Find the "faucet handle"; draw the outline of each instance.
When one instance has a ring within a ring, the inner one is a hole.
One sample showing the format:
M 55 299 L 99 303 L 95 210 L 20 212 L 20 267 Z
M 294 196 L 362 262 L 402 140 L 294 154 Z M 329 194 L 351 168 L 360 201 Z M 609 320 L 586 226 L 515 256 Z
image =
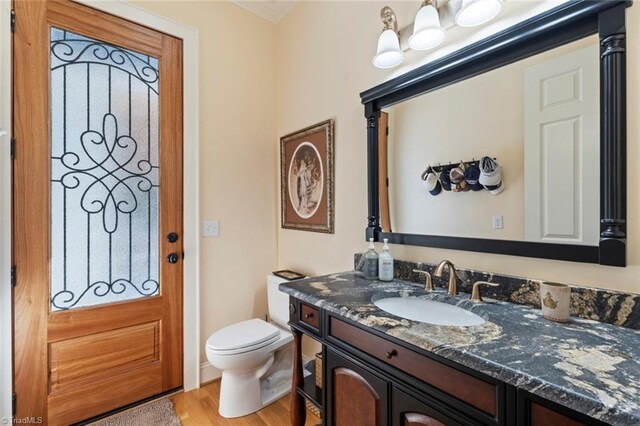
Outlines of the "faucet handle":
M 429 291 L 433 291 L 433 286 L 431 274 L 427 271 L 420 270 L 416 269 L 413 269 L 413 272 L 425 275 L 425 290 Z
M 480 286 L 485 285 L 493 287 L 498 287 L 499 285 L 500 284 L 483 281 L 478 281 L 473 284 L 471 299 L 471 301 L 476 302 L 481 302 L 482 298 L 480 292 Z

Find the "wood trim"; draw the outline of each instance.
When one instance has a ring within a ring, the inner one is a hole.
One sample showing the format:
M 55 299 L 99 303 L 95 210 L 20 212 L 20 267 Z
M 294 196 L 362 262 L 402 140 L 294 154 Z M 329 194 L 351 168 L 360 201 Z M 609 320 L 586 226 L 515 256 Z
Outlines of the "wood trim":
M 368 162 L 368 220 L 365 237 L 379 241 L 386 237 L 392 243 L 470 251 L 620 266 L 626 266 L 626 133 L 625 8 L 632 4 L 628 0 L 572 0 L 471 45 L 361 93 L 361 97 L 367 122 Z M 455 83 L 596 33 L 601 36 L 601 162 L 601 240 L 598 246 L 560 245 L 541 243 L 382 232 L 380 227 L 379 178 L 380 168 L 378 156 L 379 140 L 378 120 L 382 108 Z
M 497 391 L 496 385 L 467 374 L 379 337 L 335 318 L 330 316 L 329 329 L 329 335 L 338 339 L 401 371 L 405 372 L 479 410 L 495 418 L 498 410 Z
M 163 370 L 163 391 L 182 386 L 183 380 L 183 274 L 184 241 L 183 218 L 183 106 L 182 42 L 176 38 L 164 35 L 162 39 L 163 43 L 163 53 L 160 58 L 160 104 L 160 192 L 160 201 L 167 206 L 179 206 L 179 208 L 163 208 L 160 213 L 159 224 L 161 289 L 161 298 L 163 302 L 163 317 L 161 339 Z M 179 240 L 171 244 L 165 237 L 172 232 L 178 233 Z M 171 253 L 177 254 L 180 260 L 172 264 L 165 261 Z
M 21 398 L 15 416 L 19 418 L 34 416 L 47 419 L 47 392 L 48 386 L 47 367 L 47 320 L 49 297 L 49 287 L 38 283 L 49 283 L 49 195 L 25 196 L 25 194 L 49 194 L 49 111 L 49 87 L 48 74 L 43 72 L 49 65 L 48 50 L 41 48 L 49 43 L 46 21 L 47 3 L 27 0 L 15 0 L 14 7 L 17 15 L 21 17 L 22 23 L 16 26 L 14 37 L 13 61 L 14 109 L 14 137 L 19 141 L 34 141 L 29 151 L 18 152 L 14 161 L 13 238 L 13 249 L 14 263 L 20 271 L 14 292 L 14 317 L 19 320 L 14 326 L 14 385 Z
M 388 161 L 389 155 L 388 150 L 389 118 L 389 114 L 385 112 L 381 112 L 378 125 L 379 139 L 379 164 L 378 168 L 379 172 L 379 176 L 378 183 L 380 195 L 380 206 L 381 226 L 383 232 L 392 232 L 391 223 L 389 197 L 389 184 Z
M 48 10 L 47 21 L 51 24 L 58 27 L 81 33 L 90 37 L 110 43 L 117 46 L 126 48 L 160 58 L 162 52 L 164 35 L 158 32 L 128 21 L 70 1 L 62 0 L 48 0 Z M 68 22 L 74 22 L 71 27 Z

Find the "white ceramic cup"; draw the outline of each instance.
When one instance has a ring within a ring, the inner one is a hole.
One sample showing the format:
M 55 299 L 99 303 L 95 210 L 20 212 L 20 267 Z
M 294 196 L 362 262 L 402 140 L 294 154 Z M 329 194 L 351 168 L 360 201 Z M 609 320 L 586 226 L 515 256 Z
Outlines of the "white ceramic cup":
M 568 322 L 570 311 L 570 301 L 571 289 L 568 285 L 549 282 L 541 282 L 540 287 L 540 292 L 542 315 L 547 319 L 558 322 Z

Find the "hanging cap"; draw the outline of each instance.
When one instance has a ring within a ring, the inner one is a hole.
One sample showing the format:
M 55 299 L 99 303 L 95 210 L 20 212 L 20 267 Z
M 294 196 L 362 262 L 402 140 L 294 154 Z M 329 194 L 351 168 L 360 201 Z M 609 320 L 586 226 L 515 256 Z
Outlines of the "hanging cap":
M 439 178 L 440 183 L 442 187 L 445 191 L 451 191 L 452 188 L 449 174 L 449 170 L 448 168 L 444 168 L 441 172 Z
M 477 163 L 471 163 L 467 168 L 464 173 L 465 180 L 469 188 L 473 191 L 479 191 L 484 189 L 483 185 L 479 183 L 480 174 L 481 174 L 479 166 Z
M 479 181 L 492 195 L 496 195 L 500 193 L 504 190 L 501 173 L 502 167 L 497 161 L 485 155 L 480 161 L 480 167 L 481 173 Z
M 441 192 L 442 188 L 437 176 L 434 172 L 429 172 L 424 181 L 423 181 L 426 188 L 429 193 L 434 196 L 439 194 Z
M 451 169 L 450 174 L 450 178 L 452 186 L 452 190 L 455 192 L 468 191 L 468 188 L 464 178 L 464 175 L 466 168 L 465 164 L 461 162 L 458 166 Z

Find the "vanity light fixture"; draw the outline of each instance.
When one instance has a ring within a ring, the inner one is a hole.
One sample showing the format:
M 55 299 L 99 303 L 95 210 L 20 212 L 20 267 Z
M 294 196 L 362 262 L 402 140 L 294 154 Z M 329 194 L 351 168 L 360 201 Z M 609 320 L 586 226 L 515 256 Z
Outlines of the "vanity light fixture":
M 415 18 L 413 32 L 408 41 L 410 48 L 414 50 L 426 50 L 434 48 L 443 42 L 446 36 L 446 31 L 441 25 L 436 0 L 424 0 Z
M 381 11 L 381 17 L 384 24 L 384 28 L 378 40 L 377 48 L 377 52 L 372 61 L 374 66 L 378 68 L 392 68 L 403 62 L 404 58 L 404 54 L 400 47 L 400 42 L 396 17 L 394 12 L 390 7 L 386 6 Z
M 461 9 L 457 13 L 455 17 L 456 24 L 462 27 L 472 27 L 481 25 L 491 20 L 498 15 L 502 8 L 502 0 L 463 0 Z
M 373 65 L 378 68 L 385 69 L 392 68 L 402 63 L 404 59 L 404 53 L 410 49 L 420 51 L 432 49 L 440 45 L 446 38 L 446 27 L 450 27 L 455 24 L 462 27 L 471 27 L 483 24 L 491 20 L 500 13 L 504 0 L 461 0 L 444 2 L 441 10 L 438 10 L 438 0 L 422 0 L 421 6 L 416 15 L 413 25 L 413 30 L 407 41 L 407 36 L 411 30 L 410 25 L 399 31 L 396 16 L 392 9 L 388 6 L 383 7 L 380 14 L 384 27 L 378 39 L 377 52 L 372 61 Z M 441 11 L 443 18 L 441 23 Z

